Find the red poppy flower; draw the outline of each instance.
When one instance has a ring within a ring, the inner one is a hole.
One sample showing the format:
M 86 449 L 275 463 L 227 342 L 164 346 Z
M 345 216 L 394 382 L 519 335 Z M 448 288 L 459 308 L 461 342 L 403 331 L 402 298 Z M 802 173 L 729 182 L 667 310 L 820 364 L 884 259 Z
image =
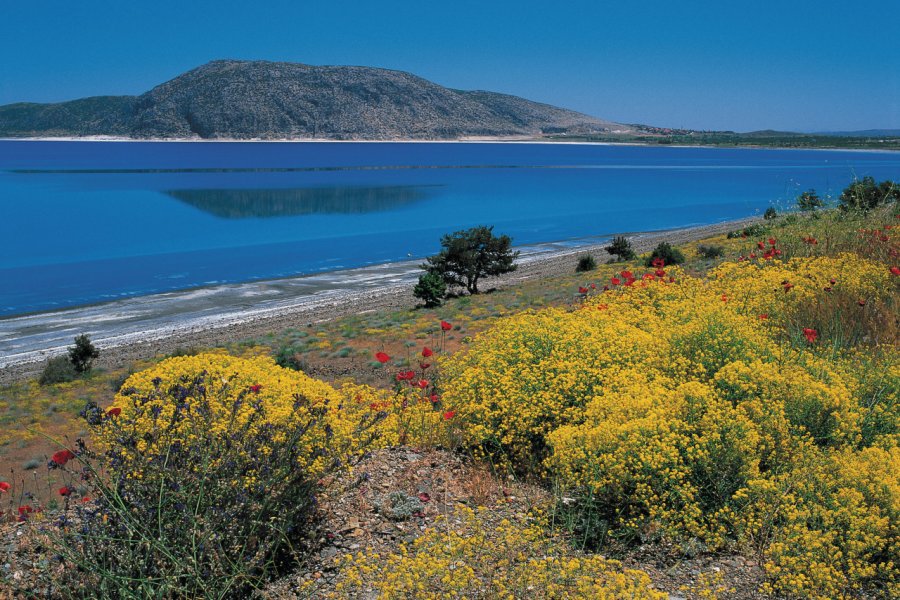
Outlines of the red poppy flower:
M 633 286 L 635 280 L 633 279 L 626 279 L 624 283 L 624 286 L 631 287 Z
M 665 272 L 662 268 L 658 268 L 655 272 L 655 274 L 656 276 L 661 278 L 665 276 Z
M 430 496 L 428 493 L 422 492 L 417 495 L 417 496 L 420 501 L 424 503 L 426 503 L 430 501 Z
M 794 284 L 793 284 L 789 282 L 785 282 L 783 283 L 784 291 L 786 292 L 790 291 L 790 289 L 794 287 Z
M 428 380 L 424 379 L 420 379 L 416 384 L 417 388 L 423 389 L 427 388 L 429 384 Z
M 827 286 L 822 289 L 827 292 L 831 292 L 832 291 L 832 287 L 831 286 Z
M 758 249 L 763 250 L 765 249 L 765 245 L 764 242 L 760 241 L 757 244 Z
M 773 247 L 776 245 L 776 240 L 773 238 L 769 238 L 768 241 L 769 245 Z
M 74 490 L 74 489 L 69 486 L 64 486 L 60 488 L 59 488 L 58 492 L 60 496 L 66 497 L 71 495 Z
M 67 450 L 62 450 L 55 453 L 51 456 L 51 460 L 58 466 L 64 466 L 67 462 L 76 457 L 70 450 L 66 449 Z
M 651 266 L 658 268 L 661 268 L 665 266 L 665 262 L 663 258 L 657 257 L 658 258 L 654 258 L 651 262 Z
M 622 272 L 621 273 L 621 277 L 627 280 L 628 279 L 632 279 L 634 278 L 632 272 L 628 271 L 624 271 Z
M 259 393 L 262 387 L 260 384 L 255 384 L 257 385 L 253 385 L 249 388 L 251 392 L 255 393 Z
M 816 342 L 818 336 L 818 332 L 815 329 L 809 328 L 804 328 L 803 333 L 807 340 L 811 344 Z
M 23 505 L 18 507 L 18 512 L 20 516 L 24 516 L 30 513 L 34 512 L 34 510 L 32 506 L 28 505 Z
M 832 278 L 832 279 L 829 280 L 829 282 L 832 286 L 836 284 L 836 280 Z
M 578 290 L 580 294 L 586 294 L 588 293 L 588 289 L 584 287 L 579 287 L 579 290 Z
M 452 325 L 449 323 L 445 321 L 441 321 L 440 324 L 442 331 L 449 331 L 452 329 Z
M 112 407 L 107 411 L 107 415 L 114 417 L 119 416 L 121 413 L 121 408 L 119 407 Z
M 9 491 L 11 489 L 11 485 L 7 482 L 4 482 L 0 481 L 0 493 Z
M 431 363 L 420 362 L 419 365 L 420 367 L 423 371 L 428 369 L 431 365 Z
M 591 283 L 590 286 L 591 289 L 594 290 L 596 289 L 596 285 L 595 283 Z
M 896 276 L 900 276 L 900 267 L 896 266 L 892 266 L 890 269 L 891 274 Z
M 616 286 L 620 284 L 621 282 L 620 278 L 614 277 L 610 279 L 612 285 Z
M 443 413 L 443 419 L 445 420 L 449 420 L 453 418 L 457 412 L 453 411 L 448 411 Z
M 383 352 L 377 352 L 375 355 L 376 360 L 381 363 L 383 364 L 387 363 L 390 359 L 390 356 Z
M 767 313 L 764 313 L 759 315 L 759 319 L 762 320 L 767 320 L 769 316 Z
M 726 294 L 722 294 L 721 297 L 722 302 L 723 302 L 727 303 L 729 298 L 728 297 Z
M 434 354 L 432 350 L 428 347 L 427 346 L 423 348 L 421 355 L 426 358 L 430 357 Z
M 749 257 L 750 259 L 754 259 L 756 258 L 756 254 L 754 253 L 750 253 Z
M 439 396 L 436 394 L 432 394 L 429 398 L 432 403 L 437 403 L 439 400 Z
M 864 299 L 859 299 L 858 301 L 858 305 L 862 307 L 864 307 L 866 304 L 866 300 Z

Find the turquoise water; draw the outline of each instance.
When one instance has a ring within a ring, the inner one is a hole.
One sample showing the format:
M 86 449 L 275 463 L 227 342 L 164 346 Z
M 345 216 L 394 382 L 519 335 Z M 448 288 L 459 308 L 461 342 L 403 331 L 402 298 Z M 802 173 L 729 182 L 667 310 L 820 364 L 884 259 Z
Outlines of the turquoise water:
M 813 186 L 822 194 L 836 195 L 855 176 L 900 179 L 900 153 L 492 143 L 159 143 L 0 141 L 0 315 L 7 316 L 219 283 L 268 279 L 393 261 L 434 253 L 442 234 L 478 224 L 492 224 L 521 244 L 716 222 L 756 214 L 771 204 L 788 206 L 799 192 Z

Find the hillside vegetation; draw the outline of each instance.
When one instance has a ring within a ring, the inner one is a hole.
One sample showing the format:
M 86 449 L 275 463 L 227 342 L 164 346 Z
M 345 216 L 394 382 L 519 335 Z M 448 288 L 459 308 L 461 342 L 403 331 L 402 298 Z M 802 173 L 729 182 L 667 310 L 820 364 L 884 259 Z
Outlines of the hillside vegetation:
M 84 441 L 65 443 L 50 457 L 47 489 L 58 490 L 55 510 L 23 495 L 33 484 L 18 476 L 7 480 L 11 513 L 27 526 L 10 561 L 52 552 L 39 578 L 28 583 L 64 596 L 90 589 L 109 597 L 243 597 L 293 568 L 302 574 L 292 597 L 463 598 L 664 598 L 650 574 L 628 566 L 647 548 L 676 560 L 699 556 L 742 555 L 760 566 L 759 588 L 736 591 L 705 575 L 679 593 L 695 598 L 892 598 L 900 596 L 900 209 L 892 202 L 864 213 L 838 210 L 788 217 L 681 248 L 688 261 L 679 266 L 637 260 L 546 280 L 519 290 L 451 300 L 437 311 L 366 315 L 336 322 L 310 336 L 288 331 L 240 348 L 244 358 L 211 351 L 168 358 L 128 377 L 115 394 L 93 399 L 83 413 Z M 374 510 L 413 529 L 415 534 L 383 549 L 348 543 L 330 555 L 330 576 L 303 575 L 309 550 L 341 533 L 306 536 L 324 516 L 315 505 L 374 451 L 397 449 L 449 449 L 492 472 L 503 499 L 477 508 L 460 504 L 437 519 L 425 518 L 430 496 L 412 489 L 387 493 Z M 344 351 L 367 353 L 366 369 L 330 384 L 310 376 Z M 542 488 L 542 496 L 519 513 L 509 514 L 512 481 Z

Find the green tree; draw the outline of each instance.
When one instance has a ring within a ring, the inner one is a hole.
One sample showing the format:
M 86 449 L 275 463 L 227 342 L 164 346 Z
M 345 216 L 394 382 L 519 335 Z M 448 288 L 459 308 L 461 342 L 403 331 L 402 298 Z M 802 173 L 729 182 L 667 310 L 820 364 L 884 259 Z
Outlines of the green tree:
M 856 210 L 867 211 L 890 201 L 900 201 L 900 185 L 888 179 L 877 185 L 872 177 L 867 176 L 860 180 L 856 180 L 844 189 L 840 197 L 839 208 L 843 211 Z
M 420 276 L 418 282 L 413 290 L 414 296 L 424 301 L 426 308 L 433 308 L 441 305 L 447 293 L 447 285 L 443 278 L 438 273 L 429 271 Z
M 769 206 L 764 213 L 763 217 L 767 220 L 771 220 L 777 218 L 777 211 L 773 206 Z
M 493 227 L 479 226 L 442 236 L 441 243 L 443 248 L 439 254 L 427 258 L 422 268 L 429 272 L 439 275 L 447 285 L 455 285 L 465 287 L 470 294 L 478 294 L 478 281 L 484 277 L 497 276 L 514 271 L 518 267 L 514 262 L 520 252 L 511 250 L 511 239 L 508 235 L 494 236 Z
M 611 255 L 618 257 L 618 260 L 623 261 L 631 260 L 635 258 L 635 254 L 629 240 L 623 236 L 616 236 L 610 245 L 604 249 Z
M 85 333 L 75 338 L 75 346 L 68 348 L 69 359 L 77 373 L 82 374 L 90 371 L 94 359 L 99 358 L 99 352 Z
M 815 210 L 824 206 L 822 199 L 818 195 L 815 190 L 812 188 L 800 194 L 797 199 L 797 205 L 800 210 L 806 212 L 816 211 Z

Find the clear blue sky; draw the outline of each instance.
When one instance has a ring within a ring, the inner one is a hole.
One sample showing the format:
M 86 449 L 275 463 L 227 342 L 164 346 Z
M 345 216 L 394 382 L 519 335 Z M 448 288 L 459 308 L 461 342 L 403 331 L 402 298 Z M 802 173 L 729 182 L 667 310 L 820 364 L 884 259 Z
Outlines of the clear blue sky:
M 515 1 L 350 1 L 116 0 L 5 0 L 0 7 L 0 104 L 22 101 L 56 101 L 91 95 L 140 93 L 195 66 L 216 58 L 264 59 L 323 64 L 371 65 L 409 71 L 449 87 L 500 91 L 575 109 L 606 119 L 678 127 L 747 130 L 770 128 L 812 131 L 900 127 L 900 49 L 895 36 L 900 13 L 899 0 L 728 0 Z

